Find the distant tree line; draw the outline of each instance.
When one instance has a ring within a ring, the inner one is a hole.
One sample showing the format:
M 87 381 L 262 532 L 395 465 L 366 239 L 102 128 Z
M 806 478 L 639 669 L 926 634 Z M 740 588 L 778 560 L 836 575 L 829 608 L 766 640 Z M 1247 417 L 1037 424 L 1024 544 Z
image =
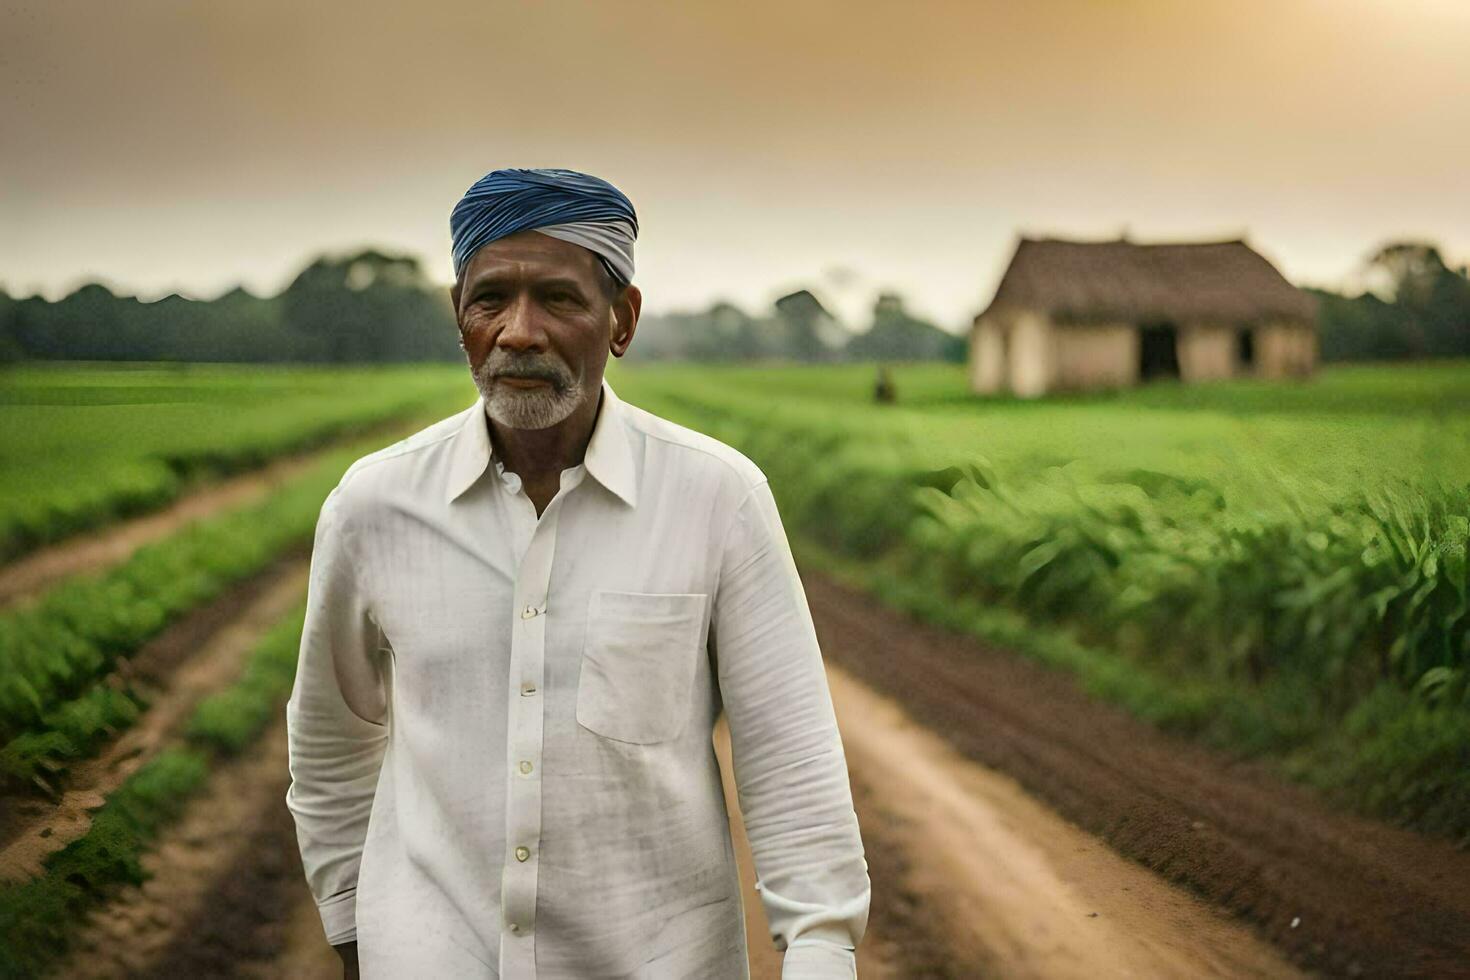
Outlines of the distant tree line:
M 213 300 L 194 300 L 175 295 L 148 302 L 114 293 L 100 284 L 87 284 L 55 303 L 39 297 L 15 299 L 0 291 L 0 361 L 30 359 L 136 360 L 228 362 L 379 362 L 449 360 L 462 357 L 454 315 L 446 290 L 429 283 L 417 259 L 367 249 L 344 257 L 322 256 L 309 263 L 279 295 L 261 298 L 239 287 Z
M 100 284 L 87 284 L 54 303 L 41 297 L 13 298 L 0 289 L 0 360 L 57 359 L 245 362 L 338 362 L 454 361 L 463 358 L 447 290 L 430 282 L 416 258 L 369 249 L 342 256 L 318 256 L 277 296 L 259 297 L 239 287 L 213 300 L 191 300 L 175 294 L 152 302 L 114 293 Z M 647 315 L 641 320 L 628 359 L 716 361 L 966 360 L 967 340 L 909 312 L 900 296 L 890 292 L 877 296 L 868 330 L 858 332 L 841 323 L 812 292 L 802 289 L 779 298 L 767 311 L 752 313 L 722 300 L 701 311 Z M 1381 247 L 1366 264 L 1382 288 L 1354 296 L 1318 289 L 1321 356 L 1330 361 L 1470 356 L 1470 277 L 1465 266 L 1450 268 L 1435 245 L 1421 242 L 1396 242 Z
M 1465 266 L 1449 268 L 1436 246 L 1423 242 L 1393 242 L 1382 247 L 1368 260 L 1367 269 L 1382 282 L 1383 297 L 1370 290 L 1352 297 L 1325 290 L 1307 289 L 1319 299 L 1319 343 L 1324 361 L 1402 359 L 1434 357 L 1470 357 L 1470 277 Z
M 634 341 L 627 354 L 629 360 L 743 361 L 764 359 L 809 362 L 832 362 L 848 360 L 945 360 L 963 363 L 967 353 L 967 338 L 948 332 L 906 310 L 902 298 L 894 293 L 880 293 L 873 308 L 871 327 L 862 333 L 846 328 L 809 290 L 801 290 L 778 298 L 767 313 L 751 314 L 728 302 L 716 302 L 706 311 L 644 316 L 640 321 Z
M 17 300 L 0 291 L 0 361 L 63 359 L 228 362 L 345 362 L 454 361 L 463 358 L 447 289 L 429 282 L 416 258 L 366 250 L 343 256 L 321 256 L 306 266 L 278 296 L 259 297 L 239 287 L 213 300 L 192 300 L 174 294 L 153 302 L 115 293 L 93 282 L 54 302 L 38 296 Z M 844 359 L 965 359 L 965 341 L 907 313 L 899 296 L 884 293 L 875 306 L 872 330 L 857 334 L 840 324 L 811 292 L 803 290 L 779 298 L 767 313 L 755 316 L 722 301 L 701 312 L 645 316 L 640 322 L 629 359 L 834 361 Z

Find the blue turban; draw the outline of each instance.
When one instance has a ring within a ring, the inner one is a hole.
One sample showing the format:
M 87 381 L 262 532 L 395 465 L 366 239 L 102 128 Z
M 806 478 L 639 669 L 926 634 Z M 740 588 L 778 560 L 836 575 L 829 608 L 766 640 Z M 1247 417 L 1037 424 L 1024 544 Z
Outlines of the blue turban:
M 459 279 L 472 254 L 486 244 L 527 229 L 582 246 L 594 252 L 616 282 L 625 286 L 634 277 L 633 248 L 638 228 L 636 213 L 629 199 L 613 185 L 597 177 L 566 169 L 501 169 L 490 172 L 475 182 L 453 208 L 450 221 L 455 278 Z

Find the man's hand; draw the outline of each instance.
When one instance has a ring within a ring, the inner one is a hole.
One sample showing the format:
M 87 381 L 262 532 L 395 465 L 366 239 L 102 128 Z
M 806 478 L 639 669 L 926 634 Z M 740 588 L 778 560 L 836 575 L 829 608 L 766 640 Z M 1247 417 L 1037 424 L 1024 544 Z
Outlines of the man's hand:
M 345 980 L 358 980 L 359 974 L 357 951 L 357 945 L 356 940 L 338 945 L 333 947 L 343 962 L 344 971 L 343 976 Z

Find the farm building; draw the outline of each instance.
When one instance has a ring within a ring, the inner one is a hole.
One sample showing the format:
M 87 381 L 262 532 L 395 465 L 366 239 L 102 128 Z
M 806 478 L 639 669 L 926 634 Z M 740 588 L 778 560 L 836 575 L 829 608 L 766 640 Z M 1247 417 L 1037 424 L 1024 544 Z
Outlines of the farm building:
M 969 373 L 971 391 L 1035 396 L 1058 390 L 1124 386 L 1164 378 L 1194 381 L 1246 376 L 1275 378 L 1310 375 L 1317 360 L 1316 300 L 1287 281 L 1268 261 L 1242 241 L 1176 244 L 1140 244 L 1125 239 L 1097 242 L 1021 238 L 990 305 L 975 318 L 970 338 Z

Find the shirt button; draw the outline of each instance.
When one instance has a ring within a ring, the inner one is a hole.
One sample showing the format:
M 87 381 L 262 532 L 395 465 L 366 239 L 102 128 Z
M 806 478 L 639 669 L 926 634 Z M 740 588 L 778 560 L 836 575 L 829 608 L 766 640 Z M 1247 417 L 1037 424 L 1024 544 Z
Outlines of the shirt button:
M 524 846 L 516 847 L 515 854 L 518 861 L 523 862 L 527 861 L 530 855 L 530 852 L 528 848 Z
M 521 695 L 524 697 L 534 696 L 537 692 L 537 688 L 531 684 L 525 684 L 521 690 Z
M 508 924 L 508 928 L 510 932 L 515 933 L 519 933 L 520 927 L 518 923 L 513 922 Z
M 519 764 L 519 771 L 523 774 L 530 774 L 533 770 L 533 764 L 529 761 L 521 761 Z
M 522 610 L 522 619 L 530 619 L 537 615 L 539 611 L 536 606 L 528 605 Z

